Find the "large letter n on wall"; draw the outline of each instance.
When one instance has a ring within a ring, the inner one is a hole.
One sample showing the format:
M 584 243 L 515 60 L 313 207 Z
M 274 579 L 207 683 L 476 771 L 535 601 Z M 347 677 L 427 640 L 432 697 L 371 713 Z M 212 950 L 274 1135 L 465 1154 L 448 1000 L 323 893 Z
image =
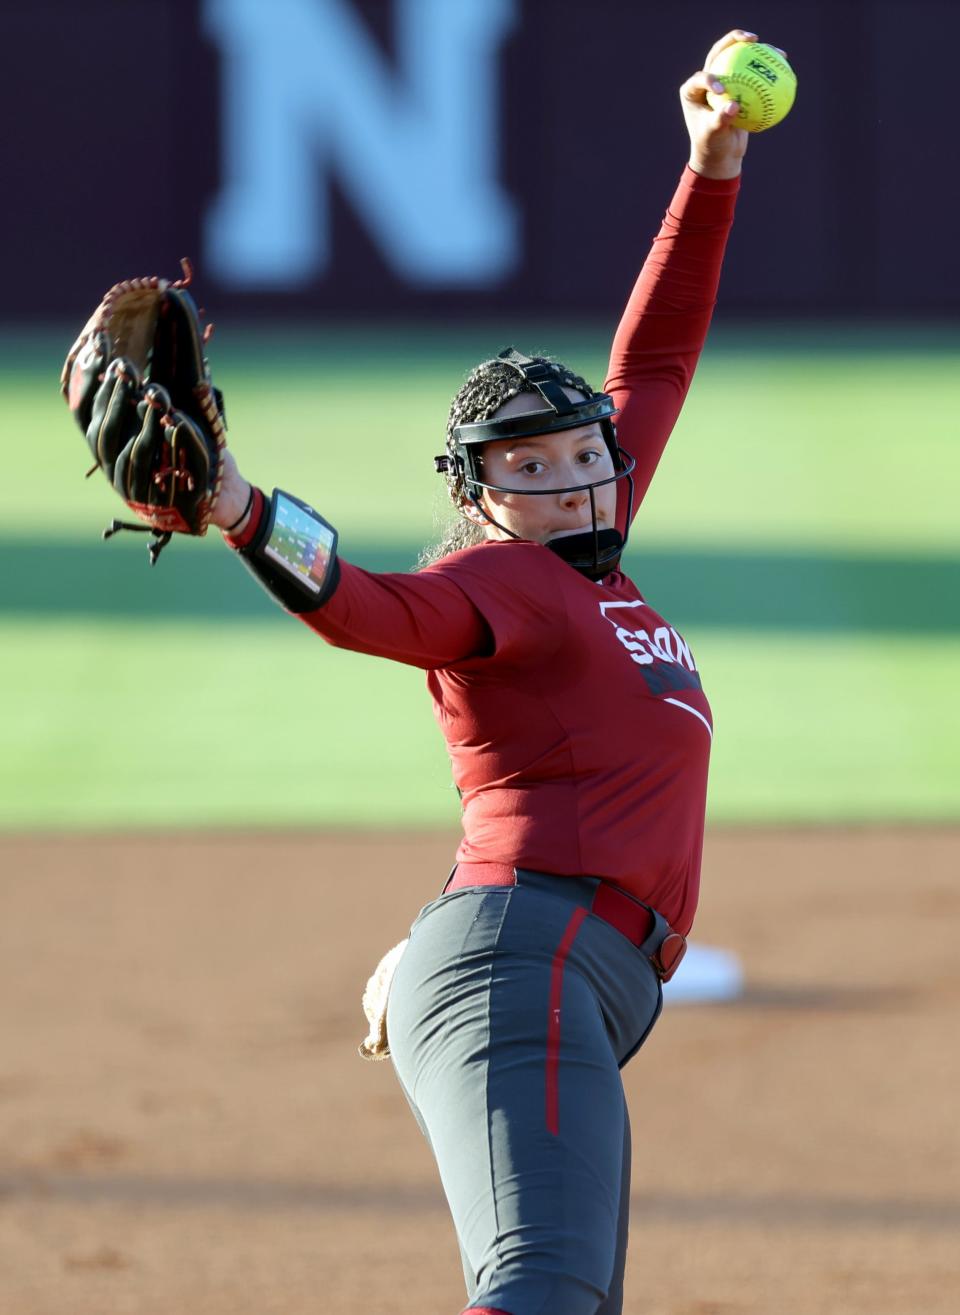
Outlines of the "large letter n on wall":
M 326 175 L 333 171 L 390 267 L 413 284 L 432 287 L 482 285 L 502 278 L 516 265 L 518 236 L 515 210 L 498 181 L 498 52 L 515 16 L 516 0 L 395 0 L 397 69 L 391 68 L 347 0 L 204 0 L 204 23 L 223 58 L 223 185 L 205 220 L 205 261 L 224 283 L 241 289 L 295 288 L 322 275 L 331 259 Z

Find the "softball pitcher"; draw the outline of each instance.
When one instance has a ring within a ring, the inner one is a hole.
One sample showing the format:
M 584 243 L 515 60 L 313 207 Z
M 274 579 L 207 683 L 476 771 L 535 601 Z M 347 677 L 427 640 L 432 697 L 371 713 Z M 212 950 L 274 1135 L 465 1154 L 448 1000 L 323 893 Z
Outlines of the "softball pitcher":
M 367 573 L 339 556 L 336 530 L 305 501 L 277 489 L 269 497 L 243 479 L 218 430 L 220 396 L 208 390 L 200 407 L 179 411 L 125 359 L 102 370 L 105 339 L 88 335 L 69 358 L 64 387 L 98 460 L 136 513 L 158 532 L 154 556 L 172 532 L 216 524 L 253 574 L 283 606 L 331 644 L 423 667 L 463 803 L 463 839 L 443 893 L 419 913 L 393 976 L 385 1025 L 397 1076 L 435 1156 L 457 1232 L 472 1315 L 615 1315 L 621 1311 L 630 1183 L 630 1129 L 619 1071 L 641 1046 L 661 1012 L 662 988 L 681 958 L 697 905 L 712 716 L 691 647 L 619 568 L 624 543 L 687 393 L 711 317 L 748 135 L 734 126 L 738 105 L 710 109 L 706 92 L 722 88 L 702 70 L 680 92 L 691 147 L 689 160 L 617 329 L 603 393 L 558 362 L 508 349 L 475 367 L 451 405 L 444 452 L 435 459 L 457 510 L 456 528 L 419 571 L 410 575 Z M 174 322 L 188 299 L 179 285 L 162 285 L 159 323 Z M 165 353 L 178 370 L 206 370 L 200 349 Z M 155 440 L 164 463 L 140 484 L 136 463 Z M 737 29 L 712 47 L 705 68 L 726 45 L 756 36 Z M 173 503 L 179 489 L 201 498 L 188 516 Z M 121 423 L 144 427 L 121 449 Z M 191 451 L 206 455 L 199 478 L 188 469 Z M 161 513 L 151 501 L 170 487 L 171 504 Z

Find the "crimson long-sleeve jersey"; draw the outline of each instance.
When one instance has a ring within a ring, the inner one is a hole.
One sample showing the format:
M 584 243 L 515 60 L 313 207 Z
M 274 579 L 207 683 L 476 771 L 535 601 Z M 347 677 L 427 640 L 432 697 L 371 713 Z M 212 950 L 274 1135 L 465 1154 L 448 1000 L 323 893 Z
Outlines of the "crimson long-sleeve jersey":
M 712 719 L 690 648 L 619 570 L 598 583 L 586 580 L 543 544 L 492 540 L 451 555 L 415 574 L 370 573 L 341 560 L 339 584 L 321 608 L 300 617 L 331 644 L 423 667 L 462 799 L 463 838 L 457 860 L 502 863 L 558 874 L 601 876 L 655 907 L 681 932 L 689 931 L 697 903 Z M 642 500 L 683 403 L 709 325 L 739 182 L 708 180 L 686 168 L 615 335 L 606 387 L 621 408 L 616 428 L 621 446 L 635 458 L 636 509 Z M 624 527 L 627 494 L 620 483 L 620 526 Z

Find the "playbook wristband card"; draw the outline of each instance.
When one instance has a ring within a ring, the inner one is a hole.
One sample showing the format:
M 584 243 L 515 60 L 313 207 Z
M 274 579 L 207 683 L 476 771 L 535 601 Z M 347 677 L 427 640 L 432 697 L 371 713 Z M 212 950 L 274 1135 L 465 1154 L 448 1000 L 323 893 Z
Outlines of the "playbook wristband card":
M 263 583 L 283 602 L 295 598 L 300 605 L 294 610 L 301 611 L 320 606 L 335 585 L 337 573 L 336 565 L 337 531 L 307 503 L 279 489 L 274 489 L 263 523 L 253 544 L 242 552 L 250 565 L 256 564 Z

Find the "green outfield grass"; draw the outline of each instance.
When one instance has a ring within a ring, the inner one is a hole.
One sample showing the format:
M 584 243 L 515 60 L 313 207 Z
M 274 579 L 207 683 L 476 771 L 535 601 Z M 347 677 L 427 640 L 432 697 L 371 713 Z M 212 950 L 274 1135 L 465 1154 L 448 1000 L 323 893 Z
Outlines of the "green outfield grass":
M 960 341 L 958 332 L 821 328 L 752 330 L 719 325 L 708 345 L 690 395 L 642 513 L 638 533 L 651 544 L 850 549 L 861 551 L 960 551 L 955 492 L 958 444 L 956 362 Z M 214 338 L 210 351 L 227 398 L 231 444 L 245 473 L 265 485 L 289 486 L 321 505 L 345 537 L 429 539 L 436 509 L 443 506 L 430 456 L 441 450 L 447 405 L 470 365 L 508 340 L 503 325 L 438 334 L 420 330 L 255 335 L 226 331 Z M 66 332 L 8 345 L 13 359 L 0 373 L 7 441 L 4 446 L 7 477 L 0 491 L 0 520 L 5 534 L 28 533 L 35 527 L 95 535 L 119 505 L 102 480 L 81 481 L 88 464 L 84 441 L 68 421 L 56 384 Z M 550 349 L 572 361 L 600 386 L 609 334 L 542 325 L 513 328 L 520 346 Z M 371 375 L 370 362 L 386 362 Z
M 629 562 L 635 577 L 693 643 L 718 722 L 710 805 L 713 820 L 941 819 L 960 816 L 960 706 L 954 688 L 960 653 L 960 541 L 955 504 L 957 444 L 956 332 L 720 327 L 715 333 L 638 524 Z M 82 482 L 88 455 L 57 394 L 56 375 L 69 332 L 1 337 L 6 479 L 0 491 L 0 631 L 5 749 L 0 782 L 0 828 L 57 827 L 455 823 L 459 808 L 420 672 L 334 651 L 270 607 L 218 543 L 172 547 L 152 574 L 141 545 L 99 544 L 99 530 L 122 505 L 99 478 Z M 607 335 L 578 327 L 489 325 L 464 331 L 222 333 L 211 350 L 227 399 L 231 439 L 245 473 L 269 487 L 277 483 L 313 500 L 340 527 L 344 553 L 373 568 L 406 569 L 442 507 L 429 457 L 440 449 L 448 399 L 472 361 L 506 343 L 553 351 L 601 381 Z
M 231 624 L 9 622 L 0 628 L 7 689 L 17 691 L 5 712 L 6 751 L 0 767 L 0 827 L 60 827 L 372 824 L 456 824 L 459 806 L 421 672 L 331 649 L 300 625 L 280 618 L 278 626 Z M 713 821 L 940 819 L 956 815 L 960 757 L 960 714 L 954 688 L 960 657 L 960 640 L 779 635 L 711 630 L 689 633 L 717 720 L 709 808 Z

